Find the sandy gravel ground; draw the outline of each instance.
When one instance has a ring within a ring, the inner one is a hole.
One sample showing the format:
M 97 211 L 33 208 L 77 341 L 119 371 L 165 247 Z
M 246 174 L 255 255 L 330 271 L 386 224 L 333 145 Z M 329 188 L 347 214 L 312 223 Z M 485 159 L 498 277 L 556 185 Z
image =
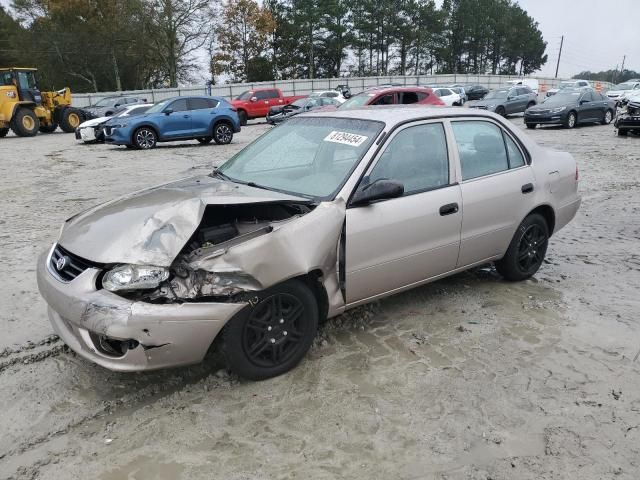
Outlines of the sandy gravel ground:
M 553 127 L 530 132 L 539 143 L 572 152 L 579 162 L 584 205 L 573 223 L 552 238 L 546 263 L 534 280 L 516 284 L 502 282 L 489 267 L 461 274 L 354 311 L 324 325 L 309 356 L 290 374 L 262 383 L 242 382 L 221 370 L 215 356 L 200 366 L 145 374 L 114 374 L 72 355 L 52 333 L 34 279 L 36 254 L 49 246 L 64 219 L 77 211 L 132 190 L 209 170 L 269 127 L 248 125 L 229 147 L 170 144 L 146 153 L 99 145 L 77 145 L 72 135 L 56 134 L 27 139 L 10 136 L 0 141 L 0 185 L 3 201 L 0 246 L 0 478 L 25 479 L 337 479 L 640 479 L 640 157 L 640 137 L 616 138 L 612 126 L 588 126 L 569 131 Z M 521 129 L 521 118 L 512 119 Z

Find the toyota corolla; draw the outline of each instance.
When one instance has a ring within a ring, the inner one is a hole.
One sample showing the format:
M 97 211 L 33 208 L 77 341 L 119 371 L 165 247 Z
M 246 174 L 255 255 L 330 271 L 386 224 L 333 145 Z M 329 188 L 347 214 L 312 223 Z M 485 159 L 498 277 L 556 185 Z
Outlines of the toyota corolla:
M 67 345 L 83 357 L 111 369 L 121 371 L 143 370 L 199 363 L 218 336 L 229 367 L 244 378 L 263 379 L 279 375 L 294 367 L 310 348 L 319 323 L 356 306 L 492 261 L 505 280 L 520 281 L 533 276 L 543 263 L 550 236 L 570 222 L 580 205 L 577 164 L 569 154 L 539 147 L 525 133 L 494 113 L 475 110 L 414 108 L 405 106 L 303 114 L 264 134 L 209 175 L 181 180 L 131 194 L 68 218 L 51 248 L 38 259 L 38 282 L 54 328 Z

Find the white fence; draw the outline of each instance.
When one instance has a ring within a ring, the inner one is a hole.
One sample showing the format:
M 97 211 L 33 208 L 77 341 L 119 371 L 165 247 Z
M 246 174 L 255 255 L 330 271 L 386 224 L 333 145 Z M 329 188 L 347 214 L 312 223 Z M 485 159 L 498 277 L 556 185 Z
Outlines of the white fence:
M 461 74 L 445 75 L 394 76 L 368 77 L 348 77 L 328 79 L 312 79 L 282 80 L 267 82 L 243 83 L 214 85 L 210 87 L 205 85 L 199 86 L 114 92 L 105 92 L 86 94 L 73 94 L 73 106 L 82 107 L 87 106 L 106 96 L 117 95 L 135 96 L 145 98 L 150 102 L 154 103 L 160 100 L 177 96 L 200 95 L 210 95 L 223 97 L 229 99 L 234 98 L 244 91 L 256 88 L 267 87 L 273 87 L 281 89 L 284 95 L 304 95 L 313 91 L 333 89 L 338 85 L 345 84 L 349 85 L 354 94 L 367 88 L 383 84 L 422 85 L 480 84 L 493 89 L 506 85 L 507 81 L 522 78 L 518 76 Z M 546 77 L 531 76 L 526 78 L 537 79 L 540 86 L 540 93 L 557 86 L 563 80 Z M 607 82 L 594 82 L 596 88 L 608 89 L 611 85 Z

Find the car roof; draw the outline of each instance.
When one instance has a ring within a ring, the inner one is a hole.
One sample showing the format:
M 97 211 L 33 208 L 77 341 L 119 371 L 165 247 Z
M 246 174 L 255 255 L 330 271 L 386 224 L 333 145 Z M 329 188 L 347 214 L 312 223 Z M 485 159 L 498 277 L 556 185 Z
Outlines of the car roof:
M 403 123 L 416 120 L 436 118 L 458 117 L 462 116 L 469 117 L 475 117 L 497 119 L 502 119 L 499 115 L 483 110 L 455 107 L 430 106 L 414 104 L 415 105 L 408 105 L 368 106 L 343 110 L 340 109 L 323 112 L 316 112 L 303 115 L 306 117 L 316 117 L 339 118 L 379 121 L 383 122 L 391 127 Z
M 410 91 L 421 91 L 430 90 L 432 87 L 415 86 L 393 87 L 388 87 L 371 87 L 358 94 L 358 95 L 362 94 L 381 93 L 403 92 Z

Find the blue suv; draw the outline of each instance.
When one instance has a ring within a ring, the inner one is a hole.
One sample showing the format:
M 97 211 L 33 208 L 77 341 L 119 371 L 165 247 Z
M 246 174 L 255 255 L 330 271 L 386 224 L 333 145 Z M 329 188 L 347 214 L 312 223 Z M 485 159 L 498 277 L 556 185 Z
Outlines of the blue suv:
M 145 114 L 134 117 L 113 119 L 107 122 L 104 129 L 106 143 L 117 145 L 125 145 L 129 148 L 148 149 L 155 147 L 158 142 L 194 139 L 203 144 L 209 143 L 213 140 L 218 144 L 227 144 L 232 141 L 234 133 L 240 132 L 240 122 L 235 108 L 224 99 L 217 97 L 177 97 L 161 101 L 150 108 Z

